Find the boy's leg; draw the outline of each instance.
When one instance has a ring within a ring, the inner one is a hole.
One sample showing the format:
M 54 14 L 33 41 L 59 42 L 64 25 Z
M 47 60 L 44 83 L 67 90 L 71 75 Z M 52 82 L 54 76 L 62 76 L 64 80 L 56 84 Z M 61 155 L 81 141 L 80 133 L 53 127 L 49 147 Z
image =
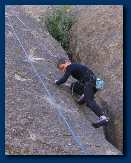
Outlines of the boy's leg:
M 72 91 L 76 93 L 82 97 L 74 102 L 78 103 L 77 104 L 81 105 L 85 103 L 83 96 L 84 98 L 83 89 L 84 88 L 83 85 L 82 85 L 78 82 L 74 82 L 76 83 L 67 84 L 65 85 L 69 88 L 73 90 Z
M 96 128 L 97 128 L 104 125 L 108 124 L 110 121 L 109 119 L 105 117 L 102 111 L 99 106 L 98 106 L 94 100 L 95 88 L 93 87 L 89 84 L 85 84 L 84 87 L 84 99 L 85 97 L 86 106 L 90 108 L 99 118 L 99 121 L 96 123 L 92 123 L 92 125 Z
M 101 110 L 94 100 L 95 88 L 91 85 L 87 83 L 84 85 L 84 97 L 86 104 L 86 106 L 90 108 L 98 117 L 102 116 L 103 114 L 102 110 Z
M 85 104 L 84 96 L 81 96 L 81 98 L 77 100 L 76 101 L 77 104 L 81 105 Z

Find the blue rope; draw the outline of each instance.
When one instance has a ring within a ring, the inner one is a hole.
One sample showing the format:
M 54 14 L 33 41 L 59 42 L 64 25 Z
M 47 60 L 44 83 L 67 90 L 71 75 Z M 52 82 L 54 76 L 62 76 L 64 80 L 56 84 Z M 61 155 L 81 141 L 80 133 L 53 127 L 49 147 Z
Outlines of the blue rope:
M 76 142 L 84 154 L 84 155 L 88 155 L 87 154 L 85 150 L 81 144 L 78 139 L 75 135 L 73 131 L 66 120 L 59 108 L 58 106 L 52 97 L 44 83 L 41 78 L 33 64 L 27 54 L 19 38 L 16 33 L 10 20 L 7 14 L 6 15 L 8 19 L 12 29 L 16 38 L 20 44 L 27 58 L 34 70 L 34 71 L 38 77 L 45 89 L 46 89 L 47 93 L 55 106 L 60 115 L 64 121 L 66 125 L 70 131 Z
M 10 7 L 7 5 L 7 6 L 10 10 L 15 16 L 16 18 L 17 16 L 17 18 L 28 30 L 28 31 L 32 32 L 31 33 L 42 46 L 48 51 L 53 58 L 57 61 L 57 60 L 53 55 L 48 49 L 37 37 L 31 30 L 24 22 L 23 23 L 21 19 L 20 21 L 20 18 L 13 12 L 15 11 L 12 11 Z

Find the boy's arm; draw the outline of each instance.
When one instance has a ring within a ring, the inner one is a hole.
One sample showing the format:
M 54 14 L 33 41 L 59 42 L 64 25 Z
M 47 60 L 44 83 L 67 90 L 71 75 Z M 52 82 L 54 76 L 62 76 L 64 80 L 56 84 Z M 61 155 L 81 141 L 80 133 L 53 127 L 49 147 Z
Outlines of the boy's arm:
M 73 68 L 70 64 L 66 69 L 66 71 L 64 75 L 60 80 L 54 82 L 59 85 L 60 84 L 61 84 L 65 83 L 71 74 L 72 70 L 73 72 Z
M 60 80 L 55 80 L 55 83 L 59 85 L 60 84 L 61 84 L 65 83 L 71 74 L 71 73 L 70 69 L 69 71 L 67 70 L 64 75 Z

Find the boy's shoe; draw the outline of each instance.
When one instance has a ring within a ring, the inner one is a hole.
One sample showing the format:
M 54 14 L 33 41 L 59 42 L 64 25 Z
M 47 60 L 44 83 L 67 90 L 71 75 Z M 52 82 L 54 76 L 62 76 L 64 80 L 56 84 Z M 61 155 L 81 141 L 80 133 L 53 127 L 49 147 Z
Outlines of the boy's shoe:
M 109 122 L 110 124 L 110 119 L 109 118 L 103 119 L 101 117 L 97 123 L 92 123 L 92 126 L 96 128 L 99 128 L 100 126 L 107 125 Z
M 76 103 L 80 105 L 85 104 L 85 102 L 84 98 L 82 98 L 76 101 Z

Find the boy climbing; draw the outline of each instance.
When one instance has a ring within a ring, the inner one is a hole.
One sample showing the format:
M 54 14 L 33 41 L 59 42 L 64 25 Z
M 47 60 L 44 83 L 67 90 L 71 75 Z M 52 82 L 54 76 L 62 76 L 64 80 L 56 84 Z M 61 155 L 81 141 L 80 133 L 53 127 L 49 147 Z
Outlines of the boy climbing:
M 62 84 L 66 82 L 70 75 L 77 80 L 83 85 L 83 92 L 84 94 L 82 99 L 81 100 L 86 103 L 86 106 L 90 108 L 99 118 L 98 122 L 92 124 L 95 128 L 99 128 L 101 126 L 108 124 L 110 122 L 109 118 L 106 118 L 103 113 L 99 106 L 98 106 L 94 100 L 94 95 L 96 92 L 97 91 L 95 86 L 96 82 L 96 77 L 92 71 L 85 66 L 81 64 L 77 63 L 71 63 L 67 58 L 63 57 L 64 58 L 60 58 L 57 63 L 57 68 L 62 71 L 65 72 L 64 76 L 59 80 L 55 80 L 55 82 L 57 85 Z

